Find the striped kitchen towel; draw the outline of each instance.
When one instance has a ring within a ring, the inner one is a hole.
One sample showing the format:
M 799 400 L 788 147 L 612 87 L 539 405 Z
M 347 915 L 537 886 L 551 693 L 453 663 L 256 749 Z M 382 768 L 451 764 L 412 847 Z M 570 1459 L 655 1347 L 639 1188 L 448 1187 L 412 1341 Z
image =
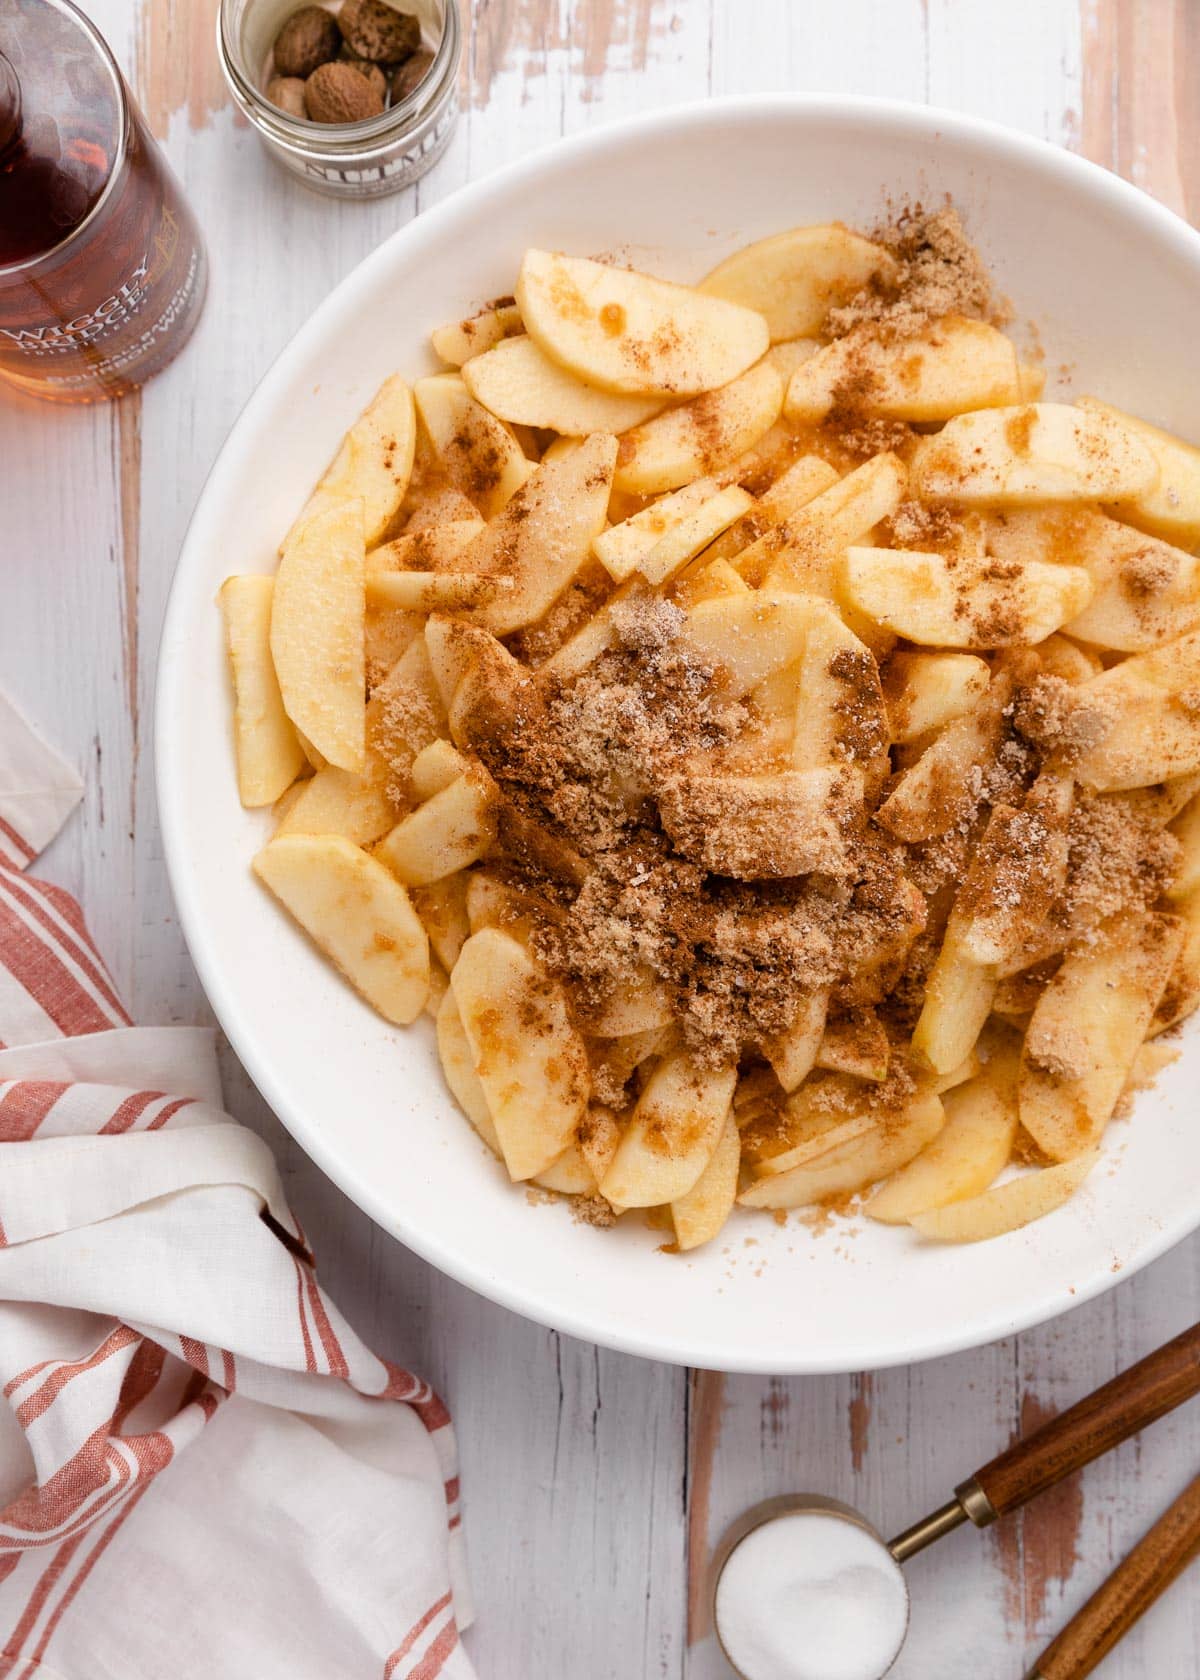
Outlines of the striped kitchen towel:
M 24 872 L 80 797 L 80 783 L 0 696 L 0 1382 L 7 1405 L 0 1405 L 0 1680 L 435 1680 L 470 1680 L 458 1632 L 469 1618 L 453 1435 L 445 1407 L 423 1382 L 369 1352 L 321 1289 L 266 1144 L 223 1111 L 212 1033 L 202 1028 L 133 1028 L 73 898 Z

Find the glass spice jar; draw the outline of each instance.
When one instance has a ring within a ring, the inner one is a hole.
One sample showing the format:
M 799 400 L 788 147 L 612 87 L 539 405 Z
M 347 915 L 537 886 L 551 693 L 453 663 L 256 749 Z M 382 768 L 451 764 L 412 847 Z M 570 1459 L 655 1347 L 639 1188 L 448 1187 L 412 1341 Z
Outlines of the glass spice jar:
M 196 325 L 205 294 L 206 262 L 200 232 L 102 37 L 69 0 L 0 0 L 0 379 L 38 397 L 78 404 L 117 397 L 145 382 L 177 356 Z
M 428 170 L 448 146 L 458 115 L 458 81 L 462 38 L 458 0 L 403 0 L 403 10 L 419 16 L 423 46 L 433 54 L 428 70 L 414 88 L 377 115 L 350 123 L 320 123 L 289 114 L 269 101 L 265 94 L 276 36 L 304 0 L 221 0 L 218 24 L 218 48 L 222 66 L 237 105 L 256 130 L 272 157 L 309 187 L 332 196 L 363 198 L 382 196 L 410 185 Z M 336 17 L 337 5 L 327 7 Z

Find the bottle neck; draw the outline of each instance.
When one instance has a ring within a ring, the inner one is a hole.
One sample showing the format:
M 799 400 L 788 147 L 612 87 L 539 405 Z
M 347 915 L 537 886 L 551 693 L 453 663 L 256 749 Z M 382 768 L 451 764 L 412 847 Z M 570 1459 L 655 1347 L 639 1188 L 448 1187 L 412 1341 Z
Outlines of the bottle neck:
M 0 52 L 0 161 L 21 136 L 22 123 L 21 88 L 15 70 L 6 56 Z

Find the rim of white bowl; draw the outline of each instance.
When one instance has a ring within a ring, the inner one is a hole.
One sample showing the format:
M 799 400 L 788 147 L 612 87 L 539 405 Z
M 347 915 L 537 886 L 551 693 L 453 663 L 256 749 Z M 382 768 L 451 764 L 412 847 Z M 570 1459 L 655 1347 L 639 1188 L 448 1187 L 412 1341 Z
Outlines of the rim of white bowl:
M 205 480 L 188 524 L 164 615 L 155 688 L 154 746 L 157 801 L 168 873 L 188 951 L 222 1030 L 265 1101 L 321 1171 L 382 1229 L 434 1267 L 494 1303 L 558 1332 L 635 1356 L 735 1373 L 818 1375 L 913 1364 L 974 1348 L 1044 1323 L 1096 1297 L 1156 1260 L 1200 1226 L 1200 1199 L 1193 1218 L 1159 1230 L 1116 1276 L 1104 1265 L 1085 1282 L 1050 1290 L 1019 1312 L 1001 1313 L 902 1346 L 814 1355 L 799 1347 L 793 1359 L 725 1350 L 664 1330 L 659 1334 L 636 1333 L 559 1308 L 552 1311 L 538 1297 L 467 1260 L 429 1231 L 414 1231 L 339 1154 L 336 1141 L 289 1112 L 273 1070 L 225 1007 L 219 957 L 207 931 L 188 865 L 180 798 L 185 769 L 166 724 L 174 654 L 191 633 L 180 582 L 187 571 L 195 531 L 209 498 L 235 466 L 241 436 L 288 385 L 311 328 L 369 286 L 376 269 L 387 265 L 397 242 L 415 248 L 436 238 L 443 222 L 496 186 L 537 177 L 551 155 L 558 162 L 623 146 L 629 136 L 706 125 L 714 117 L 740 113 L 755 119 L 805 112 L 823 113 L 840 122 L 897 125 L 930 138 L 961 138 L 1042 168 L 1122 209 L 1132 220 L 1170 238 L 1197 266 L 1200 293 L 1200 234 L 1169 208 L 1103 167 L 1046 140 L 965 113 L 889 98 L 809 93 L 760 93 L 687 101 L 562 138 L 466 184 L 389 236 L 330 291 L 284 347 L 243 406 Z

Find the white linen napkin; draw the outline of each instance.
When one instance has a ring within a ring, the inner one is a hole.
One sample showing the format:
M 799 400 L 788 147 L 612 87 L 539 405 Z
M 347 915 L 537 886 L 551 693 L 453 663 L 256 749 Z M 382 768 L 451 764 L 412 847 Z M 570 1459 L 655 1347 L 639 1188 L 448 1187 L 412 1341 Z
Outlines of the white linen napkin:
M 133 1028 L 71 896 L 23 872 L 79 800 L 81 783 L 0 695 L 0 1388 L 0 1680 L 435 1680 L 472 1680 L 458 1631 L 470 1621 L 452 1428 L 445 1407 L 423 1382 L 371 1354 L 321 1290 L 267 1145 L 223 1111 L 212 1033 L 205 1028 Z

